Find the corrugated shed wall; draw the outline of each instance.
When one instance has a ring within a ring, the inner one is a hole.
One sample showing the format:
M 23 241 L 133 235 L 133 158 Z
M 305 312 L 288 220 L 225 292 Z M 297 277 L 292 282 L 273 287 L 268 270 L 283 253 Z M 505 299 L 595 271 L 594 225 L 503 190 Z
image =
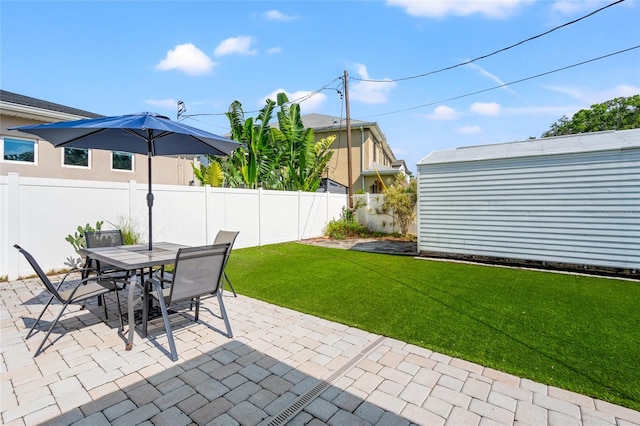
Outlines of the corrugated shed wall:
M 557 155 L 418 165 L 418 249 L 422 252 L 438 252 L 622 268 L 640 269 L 640 149 L 635 148 Z

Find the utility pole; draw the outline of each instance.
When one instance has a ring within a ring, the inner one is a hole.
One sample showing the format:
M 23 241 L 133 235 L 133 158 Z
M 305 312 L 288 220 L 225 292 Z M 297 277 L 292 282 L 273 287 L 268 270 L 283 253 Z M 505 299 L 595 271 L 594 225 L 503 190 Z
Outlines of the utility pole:
M 186 112 L 187 109 L 185 104 L 183 101 L 179 100 L 177 104 L 177 121 L 180 122 L 181 120 L 182 115 Z
M 353 208 L 353 191 L 352 168 L 352 150 L 351 131 L 350 108 L 349 103 L 348 80 L 348 72 L 346 69 L 344 72 L 344 84 L 345 100 L 347 143 L 347 153 L 348 189 L 348 202 L 349 208 Z

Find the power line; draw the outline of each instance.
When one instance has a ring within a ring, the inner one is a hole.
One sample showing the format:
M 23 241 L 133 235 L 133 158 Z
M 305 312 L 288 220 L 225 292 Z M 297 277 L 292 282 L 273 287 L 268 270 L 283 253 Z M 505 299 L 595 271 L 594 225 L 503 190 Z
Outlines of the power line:
M 596 14 L 608 8 L 623 2 L 626 0 L 617 0 L 615 2 L 600 8 L 590 13 L 579 18 L 561 25 L 553 28 L 547 31 L 498 50 L 458 64 L 421 74 L 413 76 L 394 79 L 386 79 L 382 80 L 378 79 L 364 79 L 356 77 L 351 77 L 352 80 L 356 80 L 368 82 L 384 83 L 404 81 L 407 80 L 420 78 L 456 68 L 462 66 L 484 59 L 523 44 L 551 33 L 564 27 L 571 25 Z
M 620 54 L 636 49 L 640 48 L 640 44 L 632 47 L 608 54 L 602 56 L 559 68 L 532 76 L 524 78 L 514 81 L 489 88 L 461 95 L 416 106 L 390 112 L 367 116 L 370 117 L 376 117 L 394 114 L 408 111 L 430 106 L 437 104 L 475 95 L 500 88 L 530 80 L 568 69 L 572 68 Z
M 290 100 L 289 102 L 285 103 L 285 105 L 289 105 L 295 103 L 301 103 L 305 101 L 324 90 L 330 88 L 329 86 L 343 77 L 339 76 L 331 81 L 320 88 L 315 90 L 300 97 L 294 100 Z M 220 112 L 218 113 L 213 113 L 185 114 L 181 115 L 181 118 L 184 119 L 188 118 L 193 119 L 194 117 L 209 116 L 223 116 L 227 114 L 227 112 Z M 246 114 L 255 113 L 259 113 L 261 110 L 253 110 L 249 111 L 242 111 Z

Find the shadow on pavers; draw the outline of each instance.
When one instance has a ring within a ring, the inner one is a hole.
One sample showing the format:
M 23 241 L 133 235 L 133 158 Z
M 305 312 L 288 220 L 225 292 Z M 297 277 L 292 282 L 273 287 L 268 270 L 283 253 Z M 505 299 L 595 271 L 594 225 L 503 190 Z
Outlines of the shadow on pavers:
M 411 421 L 368 402 L 321 379 L 313 377 L 238 341 L 230 341 L 210 352 L 187 361 L 179 361 L 162 372 L 131 384 L 47 421 L 47 424 L 138 424 L 149 420 L 155 424 L 185 425 L 190 424 L 204 425 L 209 423 L 231 425 L 284 425 L 289 423 L 306 424 L 314 420 L 330 424 L 377 424 L 411 425 Z

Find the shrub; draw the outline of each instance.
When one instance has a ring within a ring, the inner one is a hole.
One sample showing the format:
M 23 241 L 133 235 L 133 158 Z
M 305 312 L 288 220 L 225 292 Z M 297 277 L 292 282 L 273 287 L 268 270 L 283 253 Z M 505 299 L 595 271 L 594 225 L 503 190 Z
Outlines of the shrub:
M 123 216 L 118 216 L 118 222 L 116 223 L 108 222 L 116 229 L 120 229 L 123 237 L 123 241 L 125 245 L 133 245 L 138 244 L 142 242 L 142 235 L 137 223 Z
M 409 185 L 405 184 L 402 176 L 396 176 L 396 181 L 390 186 L 386 188 L 384 201 L 382 207 L 382 212 L 390 214 L 396 219 L 401 229 L 401 235 L 407 235 L 409 226 L 415 221 L 415 208 L 417 200 L 417 185 L 415 180 L 411 180 Z
M 370 236 L 371 234 L 367 228 L 356 220 L 354 210 L 343 207 L 340 218 L 339 220 L 332 219 L 327 225 L 324 231 L 324 235 L 330 238 L 342 240 L 347 238 L 366 237 Z

